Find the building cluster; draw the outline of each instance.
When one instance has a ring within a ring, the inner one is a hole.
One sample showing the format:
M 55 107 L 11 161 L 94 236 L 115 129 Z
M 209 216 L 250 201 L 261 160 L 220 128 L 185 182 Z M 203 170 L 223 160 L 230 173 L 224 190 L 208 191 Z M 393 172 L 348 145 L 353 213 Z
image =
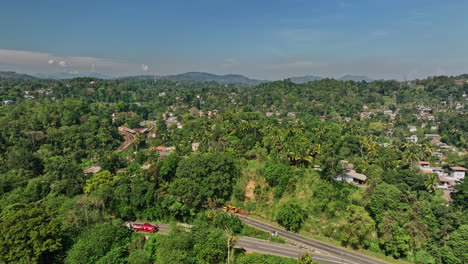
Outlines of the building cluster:
M 373 116 L 379 114 L 377 113 L 381 113 L 384 115 L 385 115 L 389 116 L 390 120 L 394 120 L 398 111 L 399 110 L 393 111 L 389 109 L 368 109 L 370 108 L 366 105 L 363 106 L 363 110 L 364 111 L 360 112 L 360 119 L 362 120 L 370 118 Z
M 448 190 L 452 190 L 454 185 L 455 185 L 461 180 L 465 178 L 465 174 L 467 170 L 466 168 L 455 166 L 447 168 L 449 169 L 444 169 L 441 167 L 434 167 L 430 165 L 430 162 L 424 161 L 419 161 L 419 169 L 424 173 L 434 173 L 438 175 L 439 179 L 439 184 L 438 188 Z
M 183 127 L 182 123 L 178 120 L 177 116 L 176 116 L 171 112 L 167 112 L 163 114 L 162 117 L 165 122 L 167 127 L 171 126 L 171 125 L 175 124 L 177 128 L 183 128 Z

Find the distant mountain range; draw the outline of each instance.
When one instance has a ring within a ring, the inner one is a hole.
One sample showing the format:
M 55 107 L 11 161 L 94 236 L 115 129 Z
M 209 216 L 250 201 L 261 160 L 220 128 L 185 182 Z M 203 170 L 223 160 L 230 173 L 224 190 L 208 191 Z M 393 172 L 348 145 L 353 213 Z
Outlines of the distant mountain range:
M 252 79 L 244 76 L 235 74 L 219 75 L 201 72 L 190 72 L 179 74 L 162 76 L 148 75 L 121 77 L 117 78 L 110 76 L 94 72 L 90 73 L 84 73 L 78 74 L 65 72 L 48 74 L 39 73 L 34 75 L 35 76 L 13 72 L 0 72 L 0 79 L 25 79 L 30 80 L 39 78 L 44 79 L 56 79 L 60 80 L 65 79 L 71 79 L 79 77 L 90 77 L 104 79 L 131 80 L 151 80 L 155 79 L 160 80 L 186 81 L 207 82 L 215 82 L 228 84 L 229 83 L 238 83 L 248 85 L 259 85 L 257 84 L 268 82 L 267 80 Z M 302 76 L 287 78 L 295 83 L 300 84 L 323 79 L 321 76 L 307 75 L 306 76 Z M 337 80 L 348 81 L 357 81 L 355 82 L 365 81 L 369 82 L 374 80 L 366 76 L 357 76 L 347 75 L 337 79 Z
M 24 74 L 8 71 L 0 71 L 0 79 L 18 79 L 29 80 L 38 79 L 35 77 L 30 75 Z
M 352 81 L 359 82 L 363 81 L 370 82 L 374 80 L 366 76 L 358 76 L 346 75 L 336 80 L 347 81 Z
M 269 81 L 252 79 L 246 77 L 242 75 L 231 74 L 225 75 L 218 75 L 209 73 L 199 72 L 190 72 L 174 75 L 160 76 L 146 75 L 140 76 L 136 76 L 122 77 L 117 80 L 135 80 L 158 79 L 164 80 L 183 81 L 211 82 L 212 81 L 220 83 L 239 83 L 249 85 L 257 85 L 261 83 L 267 82 Z
M 102 79 L 114 79 L 114 77 L 106 75 L 101 74 L 96 72 L 86 73 L 77 73 L 62 72 L 58 73 L 44 74 L 42 73 L 34 74 L 35 77 L 43 79 L 55 79 L 59 80 L 64 79 L 71 79 L 81 77 L 90 77 Z

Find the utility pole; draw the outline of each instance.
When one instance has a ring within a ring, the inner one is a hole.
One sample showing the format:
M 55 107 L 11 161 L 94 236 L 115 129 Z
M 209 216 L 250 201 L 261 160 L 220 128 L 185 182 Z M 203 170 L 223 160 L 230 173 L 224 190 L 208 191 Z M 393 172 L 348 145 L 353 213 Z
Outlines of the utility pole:
M 227 263 L 230 264 L 230 257 L 231 245 L 232 240 L 233 242 L 233 237 L 229 229 L 227 228 L 225 228 L 225 231 L 227 243 Z

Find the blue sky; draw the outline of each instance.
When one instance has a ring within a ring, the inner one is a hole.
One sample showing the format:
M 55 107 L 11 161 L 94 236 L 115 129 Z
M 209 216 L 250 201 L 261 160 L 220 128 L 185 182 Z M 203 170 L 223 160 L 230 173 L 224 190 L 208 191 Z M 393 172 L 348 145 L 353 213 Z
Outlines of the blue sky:
M 303 75 L 316 75 L 328 77 L 339 77 L 346 74 L 367 75 L 373 78 L 419 79 L 430 75 L 468 73 L 468 1 L 460 0 L 336 0 L 319 1 L 293 0 L 269 0 L 127 1 L 90 1 L 16 0 L 3 2 L 0 11 L 0 22 L 2 29 L 0 36 L 0 70 L 12 70 L 29 73 L 74 72 L 97 72 L 117 76 L 141 74 L 172 74 L 190 71 L 205 71 L 219 74 L 238 73 L 251 77 L 271 80 Z

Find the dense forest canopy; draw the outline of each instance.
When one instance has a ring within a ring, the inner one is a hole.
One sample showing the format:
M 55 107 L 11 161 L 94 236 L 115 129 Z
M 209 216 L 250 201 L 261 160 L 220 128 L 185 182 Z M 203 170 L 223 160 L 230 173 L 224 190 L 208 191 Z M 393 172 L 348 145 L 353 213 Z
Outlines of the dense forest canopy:
M 297 85 L 289 80 L 264 83 L 254 86 L 186 81 L 77 78 L 63 81 L 35 79 L 0 79 L 0 164 L 0 261 L 6 263 L 226 263 L 226 239 L 253 233 L 237 219 L 213 210 L 229 202 L 247 211 L 275 221 L 289 230 L 305 232 L 316 237 L 332 238 L 347 247 L 389 256 L 394 259 L 416 263 L 462 263 L 468 259 L 467 180 L 456 182 L 449 191 L 438 188 L 440 178 L 434 173 L 425 173 L 421 160 L 447 174 L 455 167 L 468 167 L 468 132 L 467 103 L 468 83 L 457 81 L 463 78 L 442 76 L 408 82 L 386 81 L 360 82 L 325 79 Z M 135 220 L 162 222 L 188 222 L 194 226 L 191 232 L 174 226 L 168 235 L 151 235 L 148 240 L 139 234 L 132 234 L 122 223 Z M 292 259 L 237 252 L 232 260 L 236 263 L 298 263 Z M 352 184 L 337 180 L 346 173 L 360 180 Z M 83 172 L 91 168 L 100 168 L 93 172 Z

